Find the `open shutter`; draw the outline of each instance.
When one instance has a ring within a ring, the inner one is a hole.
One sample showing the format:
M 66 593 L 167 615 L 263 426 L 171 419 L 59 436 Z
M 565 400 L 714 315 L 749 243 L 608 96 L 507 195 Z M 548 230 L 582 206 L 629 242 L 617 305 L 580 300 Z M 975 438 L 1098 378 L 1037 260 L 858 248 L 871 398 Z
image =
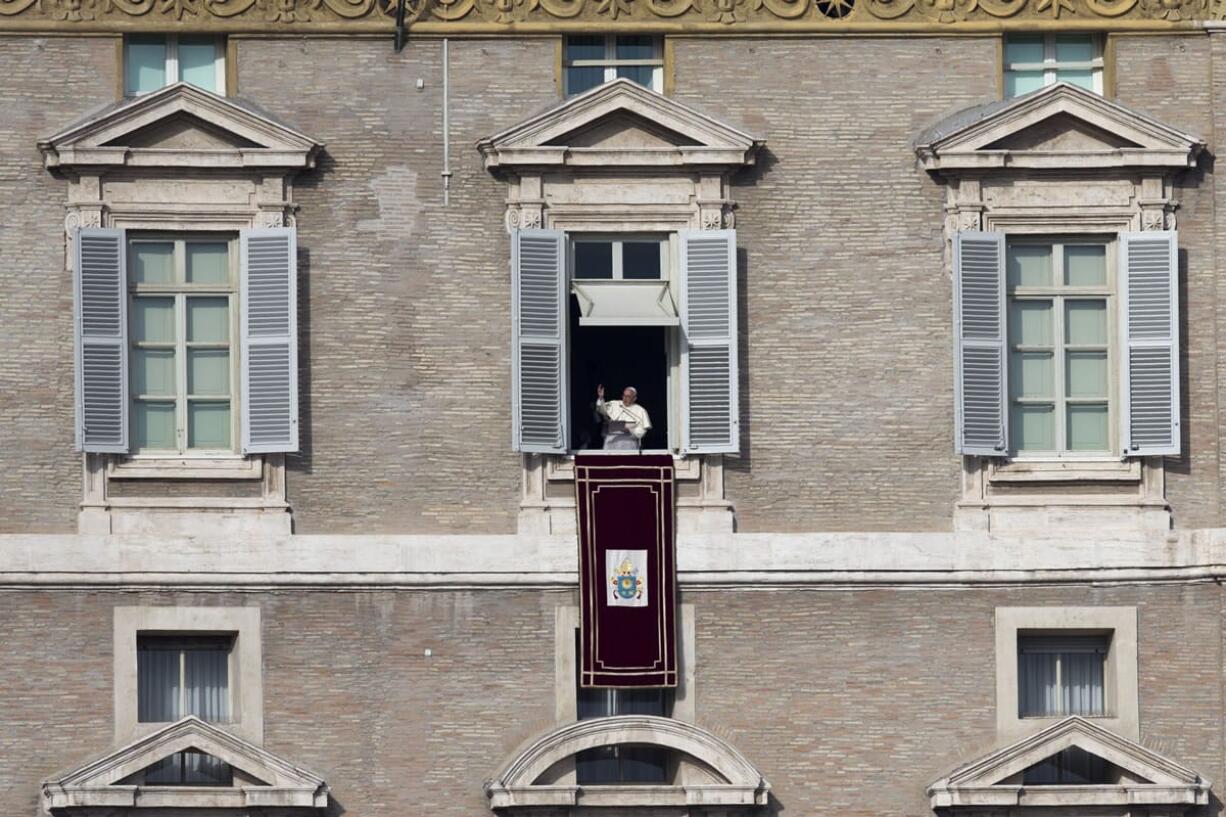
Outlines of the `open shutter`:
M 954 304 L 956 452 L 967 455 L 1005 456 L 1008 444 L 1006 327 L 1005 310 L 1005 238 L 1003 232 L 967 232 L 956 233 L 954 244 Z
M 516 451 L 543 453 L 566 453 L 569 410 L 566 370 L 566 333 L 567 311 L 565 261 L 565 232 L 552 230 L 513 230 L 512 235 L 513 344 L 513 447 Z
M 736 269 L 736 235 L 734 230 L 703 230 L 680 232 L 680 292 L 683 335 L 682 349 L 683 451 L 696 453 L 735 453 L 739 450 Z
M 298 450 L 297 338 L 296 323 L 296 236 L 294 228 L 266 228 L 240 231 L 242 395 L 241 432 L 243 453 L 293 452 Z
M 103 453 L 127 453 L 129 444 L 128 421 L 127 302 L 125 280 L 125 235 L 122 229 L 83 228 L 76 232 L 74 285 L 76 345 L 76 443 L 78 450 Z
M 1178 342 L 1177 232 L 1173 231 L 1121 233 L 1119 282 L 1121 336 L 1124 359 L 1121 366 L 1121 441 L 1124 456 L 1177 455 L 1180 451 L 1179 357 Z

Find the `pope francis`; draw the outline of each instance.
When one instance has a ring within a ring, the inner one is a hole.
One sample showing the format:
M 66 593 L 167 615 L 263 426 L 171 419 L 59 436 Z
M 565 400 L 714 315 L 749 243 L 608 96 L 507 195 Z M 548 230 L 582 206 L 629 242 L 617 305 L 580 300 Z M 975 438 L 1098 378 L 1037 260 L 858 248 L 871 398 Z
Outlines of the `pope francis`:
M 627 386 L 623 391 L 621 400 L 604 401 L 604 387 L 601 383 L 597 388 L 596 411 L 603 421 L 604 449 L 637 451 L 640 447 L 642 438 L 652 426 L 647 411 L 637 401 L 637 390 L 632 386 Z

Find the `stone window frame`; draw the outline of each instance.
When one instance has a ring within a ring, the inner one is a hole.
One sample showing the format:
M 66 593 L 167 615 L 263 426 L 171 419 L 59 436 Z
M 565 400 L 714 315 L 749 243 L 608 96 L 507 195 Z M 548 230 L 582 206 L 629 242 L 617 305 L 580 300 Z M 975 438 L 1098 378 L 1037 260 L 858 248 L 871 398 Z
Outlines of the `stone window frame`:
M 1054 607 L 996 607 L 995 613 L 996 720 L 998 740 L 1012 741 L 1063 720 L 1064 716 L 1019 718 L 1018 640 L 1020 631 L 1033 631 L 1042 635 L 1110 633 L 1110 642 L 1104 668 L 1104 692 L 1108 715 L 1101 717 L 1084 717 L 1104 728 L 1135 740 L 1139 735 L 1138 647 L 1138 608 L 1131 606 L 1105 607 L 1084 606 Z
M 122 606 L 113 609 L 113 665 L 114 727 L 115 743 L 122 744 L 165 727 L 166 723 L 141 723 L 138 714 L 137 642 L 142 634 L 170 635 L 215 634 L 233 635 L 235 642 L 230 654 L 231 699 L 231 720 L 218 726 L 258 745 L 264 741 L 261 612 L 260 607 L 156 607 Z

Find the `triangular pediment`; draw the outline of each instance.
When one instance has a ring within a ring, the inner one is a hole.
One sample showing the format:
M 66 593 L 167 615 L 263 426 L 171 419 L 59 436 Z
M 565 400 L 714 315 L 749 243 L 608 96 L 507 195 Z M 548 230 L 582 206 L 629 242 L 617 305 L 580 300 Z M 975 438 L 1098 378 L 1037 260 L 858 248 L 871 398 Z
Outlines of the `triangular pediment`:
M 993 103 L 962 111 L 930 128 L 919 138 L 916 150 L 926 170 L 945 171 L 1009 168 L 1081 170 L 1114 167 L 1192 167 L 1205 144 L 1202 140 L 1085 89 L 1066 83 L 1059 83 L 1017 98 Z
M 93 112 L 40 143 L 48 167 L 124 165 L 146 167 L 200 166 L 219 167 L 310 167 L 323 145 L 246 101 L 219 96 L 189 84 L 178 83 L 145 95 L 122 101 Z
M 1108 771 L 1110 780 L 1078 784 L 1079 789 L 1092 792 L 1088 799 L 1105 805 L 1133 801 L 1139 796 L 1144 802 L 1192 805 L 1206 801 L 1210 783 L 1193 770 L 1083 718 L 1074 715 L 1015 743 L 964 765 L 928 788 L 934 809 L 1007 802 L 1019 805 L 1052 805 L 1046 800 L 1059 796 L 1062 784 L 1045 785 L 1024 781 L 1027 772 L 1064 753 L 1083 753 Z
M 593 89 L 478 143 L 488 168 L 522 165 L 640 166 L 665 165 L 751 165 L 761 140 L 627 79 L 619 79 Z
M 216 759 L 229 766 L 235 772 L 233 785 L 214 788 L 214 792 L 232 792 L 234 802 L 265 802 L 313 808 L 326 805 L 328 788 L 322 778 L 219 727 L 190 716 L 142 737 L 123 747 L 45 782 L 42 788 L 49 811 L 91 807 L 104 802 L 113 804 L 126 795 L 134 796 L 143 772 L 159 762 L 182 752 L 194 751 Z M 174 790 L 164 796 L 192 795 L 191 789 Z

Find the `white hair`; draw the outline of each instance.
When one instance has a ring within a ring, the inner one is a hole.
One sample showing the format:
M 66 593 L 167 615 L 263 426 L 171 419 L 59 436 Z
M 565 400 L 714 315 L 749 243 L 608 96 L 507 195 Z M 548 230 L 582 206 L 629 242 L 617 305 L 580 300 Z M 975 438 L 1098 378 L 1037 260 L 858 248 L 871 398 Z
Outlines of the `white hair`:
M 627 391 L 627 390 L 633 393 L 637 398 L 637 389 L 633 386 L 626 386 L 623 390 L 623 391 Z

